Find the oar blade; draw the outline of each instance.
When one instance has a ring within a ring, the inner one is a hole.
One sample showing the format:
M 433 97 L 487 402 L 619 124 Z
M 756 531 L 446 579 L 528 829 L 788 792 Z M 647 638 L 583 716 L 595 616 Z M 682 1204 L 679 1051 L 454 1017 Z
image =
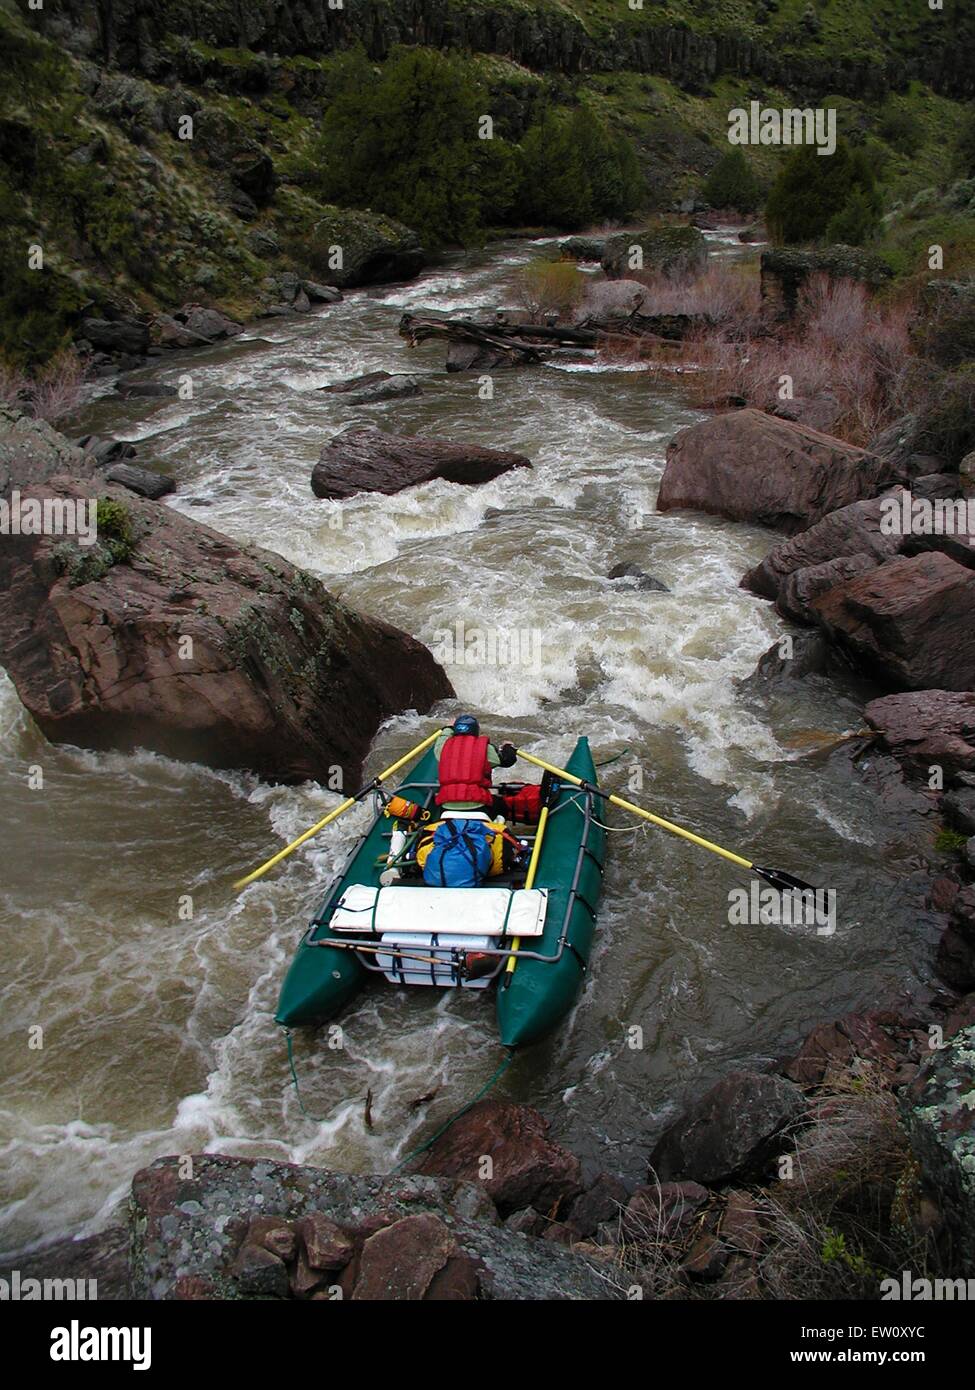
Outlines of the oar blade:
M 779 891 L 792 891 L 811 892 L 815 893 L 819 891 L 815 886 L 783 870 L 752 865 L 752 871 Z

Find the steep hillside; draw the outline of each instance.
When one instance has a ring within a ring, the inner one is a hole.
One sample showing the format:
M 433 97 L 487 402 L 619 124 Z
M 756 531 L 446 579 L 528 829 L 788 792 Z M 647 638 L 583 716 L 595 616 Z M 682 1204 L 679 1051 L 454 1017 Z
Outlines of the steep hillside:
M 82 314 L 156 313 L 196 301 L 245 317 L 280 301 L 278 277 L 284 272 L 339 286 L 414 273 L 420 262 L 419 239 L 375 199 L 359 198 L 356 211 L 334 205 L 323 190 L 319 139 L 345 49 L 361 44 L 378 72 L 398 43 L 450 50 L 496 122 L 497 135 L 510 154 L 546 109 L 568 114 L 582 106 L 637 147 L 643 210 L 665 210 L 691 205 L 726 144 L 728 108 L 756 99 L 773 106 L 813 100 L 837 106 L 841 131 L 868 148 L 891 203 L 948 181 L 960 100 L 972 90 L 973 18 L 953 0 L 939 13 L 901 1 L 806 4 L 796 0 L 666 0 L 634 10 L 613 0 L 361 0 L 334 10 L 323 0 L 280 5 L 273 0 L 73 0 L 32 12 L 23 0 L 0 0 L 0 195 L 8 212 L 0 238 L 0 353 L 20 364 L 41 363 L 77 334 Z M 511 167 L 500 159 L 483 222 L 518 225 L 518 199 L 502 195 Z M 766 186 L 776 171 L 781 151 L 762 146 L 747 153 Z

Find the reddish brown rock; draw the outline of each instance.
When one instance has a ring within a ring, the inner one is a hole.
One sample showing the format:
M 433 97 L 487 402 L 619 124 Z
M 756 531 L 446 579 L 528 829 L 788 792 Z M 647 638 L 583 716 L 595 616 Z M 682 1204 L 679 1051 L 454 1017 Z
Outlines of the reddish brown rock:
M 337 1282 L 337 1277 L 326 1271 L 312 1268 L 303 1249 L 299 1253 L 297 1260 L 290 1273 L 290 1288 L 294 1296 L 301 1299 L 309 1298 L 326 1286 Z
M 816 616 L 812 606 L 815 600 L 842 582 L 876 568 L 877 562 L 871 555 L 857 554 L 850 556 L 844 556 L 813 566 L 798 570 L 787 576 L 782 584 L 776 604 L 776 609 L 783 617 L 800 624 L 815 625 Z
M 757 1262 L 749 1257 L 734 1254 L 729 1260 L 726 1268 L 716 1286 L 716 1296 L 722 1299 L 735 1300 L 755 1300 L 763 1297 Z
M 531 461 L 523 455 L 433 438 L 406 437 L 387 434 L 374 427 L 352 426 L 334 437 L 323 449 L 312 475 L 312 490 L 319 498 L 344 499 L 362 492 L 396 493 L 406 488 L 438 478 L 454 483 L 469 485 L 481 484 L 515 468 L 531 467 Z
M 295 1258 L 298 1246 L 298 1238 L 295 1229 L 283 1217 L 269 1216 L 256 1216 L 251 1219 L 244 1243 L 261 1246 L 287 1263 Z
M 820 1024 L 806 1037 L 798 1054 L 782 1068 L 783 1074 L 802 1086 L 819 1085 L 833 1075 L 847 1070 L 856 1058 L 872 1061 L 891 1070 L 896 1063 L 897 1050 L 873 1014 L 852 1014 L 838 1020 Z
M 571 1205 L 569 1220 L 578 1237 L 588 1237 L 595 1233 L 600 1225 L 607 1222 L 618 1222 L 621 1212 L 629 1202 L 629 1194 L 625 1185 L 618 1177 L 602 1172 Z
M 740 582 L 742 587 L 762 597 L 776 600 L 786 579 L 799 571 L 819 566 L 841 558 L 859 555 L 872 557 L 877 565 L 899 551 L 903 538 L 897 535 L 884 535 L 880 529 L 882 517 L 881 498 L 870 498 L 834 510 L 810 527 L 773 548 L 761 562 L 746 573 Z
M 424 1156 L 418 1172 L 453 1177 L 466 1181 L 481 1182 L 502 1215 L 531 1205 L 547 1214 L 582 1191 L 580 1160 L 547 1137 L 548 1121 L 534 1108 L 495 1098 L 479 1102 L 448 1129 Z M 484 1159 L 490 1159 L 491 1177 L 483 1179 Z
M 305 1217 L 298 1223 L 308 1265 L 314 1270 L 337 1270 L 343 1268 L 350 1260 L 354 1252 L 354 1244 L 349 1235 L 336 1223 L 322 1213 L 316 1212 Z
M 816 523 L 828 513 L 874 494 L 897 480 L 886 463 L 863 450 L 815 430 L 749 408 L 720 415 L 679 432 L 670 443 L 657 505 L 660 512 L 686 507 L 735 519 L 759 522 L 792 535 Z
M 681 1270 L 694 1278 L 706 1281 L 712 1281 L 718 1278 L 726 1265 L 729 1254 L 727 1247 L 712 1232 L 704 1231 L 695 1239 L 681 1265 Z
M 106 485 L 93 494 L 83 482 L 61 478 L 29 491 L 39 499 L 98 497 L 121 503 L 133 541 L 127 558 L 115 561 L 103 542 L 88 547 L 54 536 L 10 536 L 0 548 L 0 656 L 24 704 L 48 739 L 87 747 L 130 750 L 139 747 L 220 768 L 246 768 L 276 782 L 315 779 L 334 785 L 335 768 L 343 768 L 346 787 L 360 781 L 361 761 L 380 722 L 393 712 L 411 708 L 423 711 L 453 690 L 426 647 L 394 627 L 357 613 L 333 597 L 317 580 L 271 552 L 242 546 L 162 505 Z
M 725 1208 L 721 1221 L 721 1239 L 732 1250 L 755 1258 L 762 1253 L 765 1227 L 761 1212 L 752 1194 L 745 1191 L 732 1191 L 727 1194 Z
M 244 1295 L 283 1298 L 287 1297 L 289 1285 L 288 1272 L 283 1260 L 262 1246 L 244 1243 L 229 1271 L 236 1282 L 240 1293 Z
M 869 702 L 863 711 L 867 723 L 882 735 L 883 743 L 908 770 L 925 777 L 933 764 L 942 767 L 946 778 L 963 771 L 975 771 L 975 691 L 958 692 L 941 689 L 927 689 L 915 692 L 895 694 Z
M 946 876 L 940 876 L 932 880 L 928 894 L 928 904 L 936 911 L 944 913 L 950 912 L 952 906 L 960 890 L 960 884 L 956 879 Z
M 903 688 L 969 691 L 975 688 L 975 624 L 971 621 L 975 602 L 975 573 L 941 553 L 927 553 L 909 557 L 897 556 L 876 569 L 841 583 L 814 600 L 811 608 L 826 631 L 864 673 L 885 679 Z
M 221 1296 L 219 1291 L 211 1280 L 195 1275 L 183 1275 L 176 1279 L 168 1295 L 168 1301 L 204 1301 L 219 1300 Z
M 358 1279 L 352 1297 L 355 1301 L 415 1301 L 448 1298 L 452 1300 L 473 1298 L 476 1292 L 477 1280 L 473 1261 L 461 1252 L 454 1237 L 445 1223 L 433 1214 L 419 1214 L 401 1219 L 369 1237 L 362 1248 Z
M 661 1242 L 676 1242 L 683 1239 L 701 1208 L 710 1199 L 707 1189 L 694 1181 L 651 1183 L 637 1188 L 630 1199 L 622 1218 L 622 1232 L 625 1239 L 639 1243 L 654 1245 Z

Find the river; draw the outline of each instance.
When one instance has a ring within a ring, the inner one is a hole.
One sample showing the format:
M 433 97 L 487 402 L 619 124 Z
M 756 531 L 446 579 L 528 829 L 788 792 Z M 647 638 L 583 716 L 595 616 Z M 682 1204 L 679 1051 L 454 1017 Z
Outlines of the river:
M 521 742 L 557 762 L 587 733 L 611 786 L 733 849 L 837 889 L 838 928 L 729 925 L 728 892 L 746 878 L 718 859 L 653 829 L 630 829 L 615 812 L 600 929 L 583 995 L 561 1032 L 515 1061 L 498 1092 L 537 1105 L 586 1164 L 643 1179 L 648 1150 L 682 1095 L 735 1065 L 761 1065 L 788 1052 L 815 1022 L 898 994 L 926 973 L 927 947 L 897 888 L 907 851 L 890 842 L 873 795 L 836 762 L 806 757 L 806 732 L 858 728 L 858 707 L 821 680 L 766 698 L 737 686 L 784 627 L 768 605 L 738 589 L 739 578 L 774 539 L 757 527 L 653 510 L 668 439 L 702 415 L 673 387 L 635 369 L 570 361 L 495 375 L 493 400 L 481 399 L 476 377 L 443 373 L 443 345 L 410 350 L 395 331 L 404 308 L 484 309 L 514 304 L 515 275 L 539 245 L 510 241 L 439 264 L 410 285 L 358 291 L 314 315 L 264 320 L 231 343 L 158 359 L 140 378 L 194 381 L 193 400 L 120 400 L 102 383 L 67 430 L 136 440 L 179 480 L 176 508 L 238 539 L 268 547 L 316 574 L 338 595 L 437 646 L 445 629 L 505 633 L 521 660 L 462 661 L 448 668 L 460 700 L 439 715 L 472 709 L 493 736 Z M 492 1001 L 481 994 L 373 987 L 343 1019 L 344 1048 L 300 1036 L 296 1054 L 307 1117 L 299 1110 L 273 1012 L 280 981 L 312 907 L 368 813 L 358 808 L 275 874 L 236 897 L 230 883 L 322 815 L 339 797 L 318 787 L 281 788 L 144 753 L 130 756 L 47 746 L 0 674 L 3 949 L 0 1246 L 10 1251 L 106 1224 L 138 1167 L 163 1154 L 211 1151 L 384 1172 L 487 1081 L 500 1061 Z M 323 442 L 344 425 L 364 418 L 399 433 L 429 434 L 525 452 L 535 464 L 475 489 L 435 482 L 392 498 L 364 495 L 337 509 L 310 494 L 309 475 Z M 358 409 L 316 387 L 376 369 L 419 372 L 427 379 L 422 396 Z M 372 772 L 427 734 L 432 719 L 405 714 L 381 729 L 367 763 Z M 626 559 L 663 581 L 671 593 L 642 592 L 605 576 Z M 742 255 L 732 233 L 710 237 L 715 255 Z M 30 789 L 30 770 L 40 765 L 44 787 Z M 193 897 L 192 919 L 179 915 L 184 894 Z

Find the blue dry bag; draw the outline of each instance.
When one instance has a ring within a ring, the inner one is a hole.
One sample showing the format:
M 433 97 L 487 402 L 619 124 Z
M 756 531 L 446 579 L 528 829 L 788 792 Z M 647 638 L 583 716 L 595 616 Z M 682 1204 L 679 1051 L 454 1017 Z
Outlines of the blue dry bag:
M 483 882 L 491 865 L 493 832 L 484 821 L 449 819 L 437 827 L 434 834 L 433 845 L 423 867 L 424 880 L 429 886 L 444 887 L 477 887 Z

